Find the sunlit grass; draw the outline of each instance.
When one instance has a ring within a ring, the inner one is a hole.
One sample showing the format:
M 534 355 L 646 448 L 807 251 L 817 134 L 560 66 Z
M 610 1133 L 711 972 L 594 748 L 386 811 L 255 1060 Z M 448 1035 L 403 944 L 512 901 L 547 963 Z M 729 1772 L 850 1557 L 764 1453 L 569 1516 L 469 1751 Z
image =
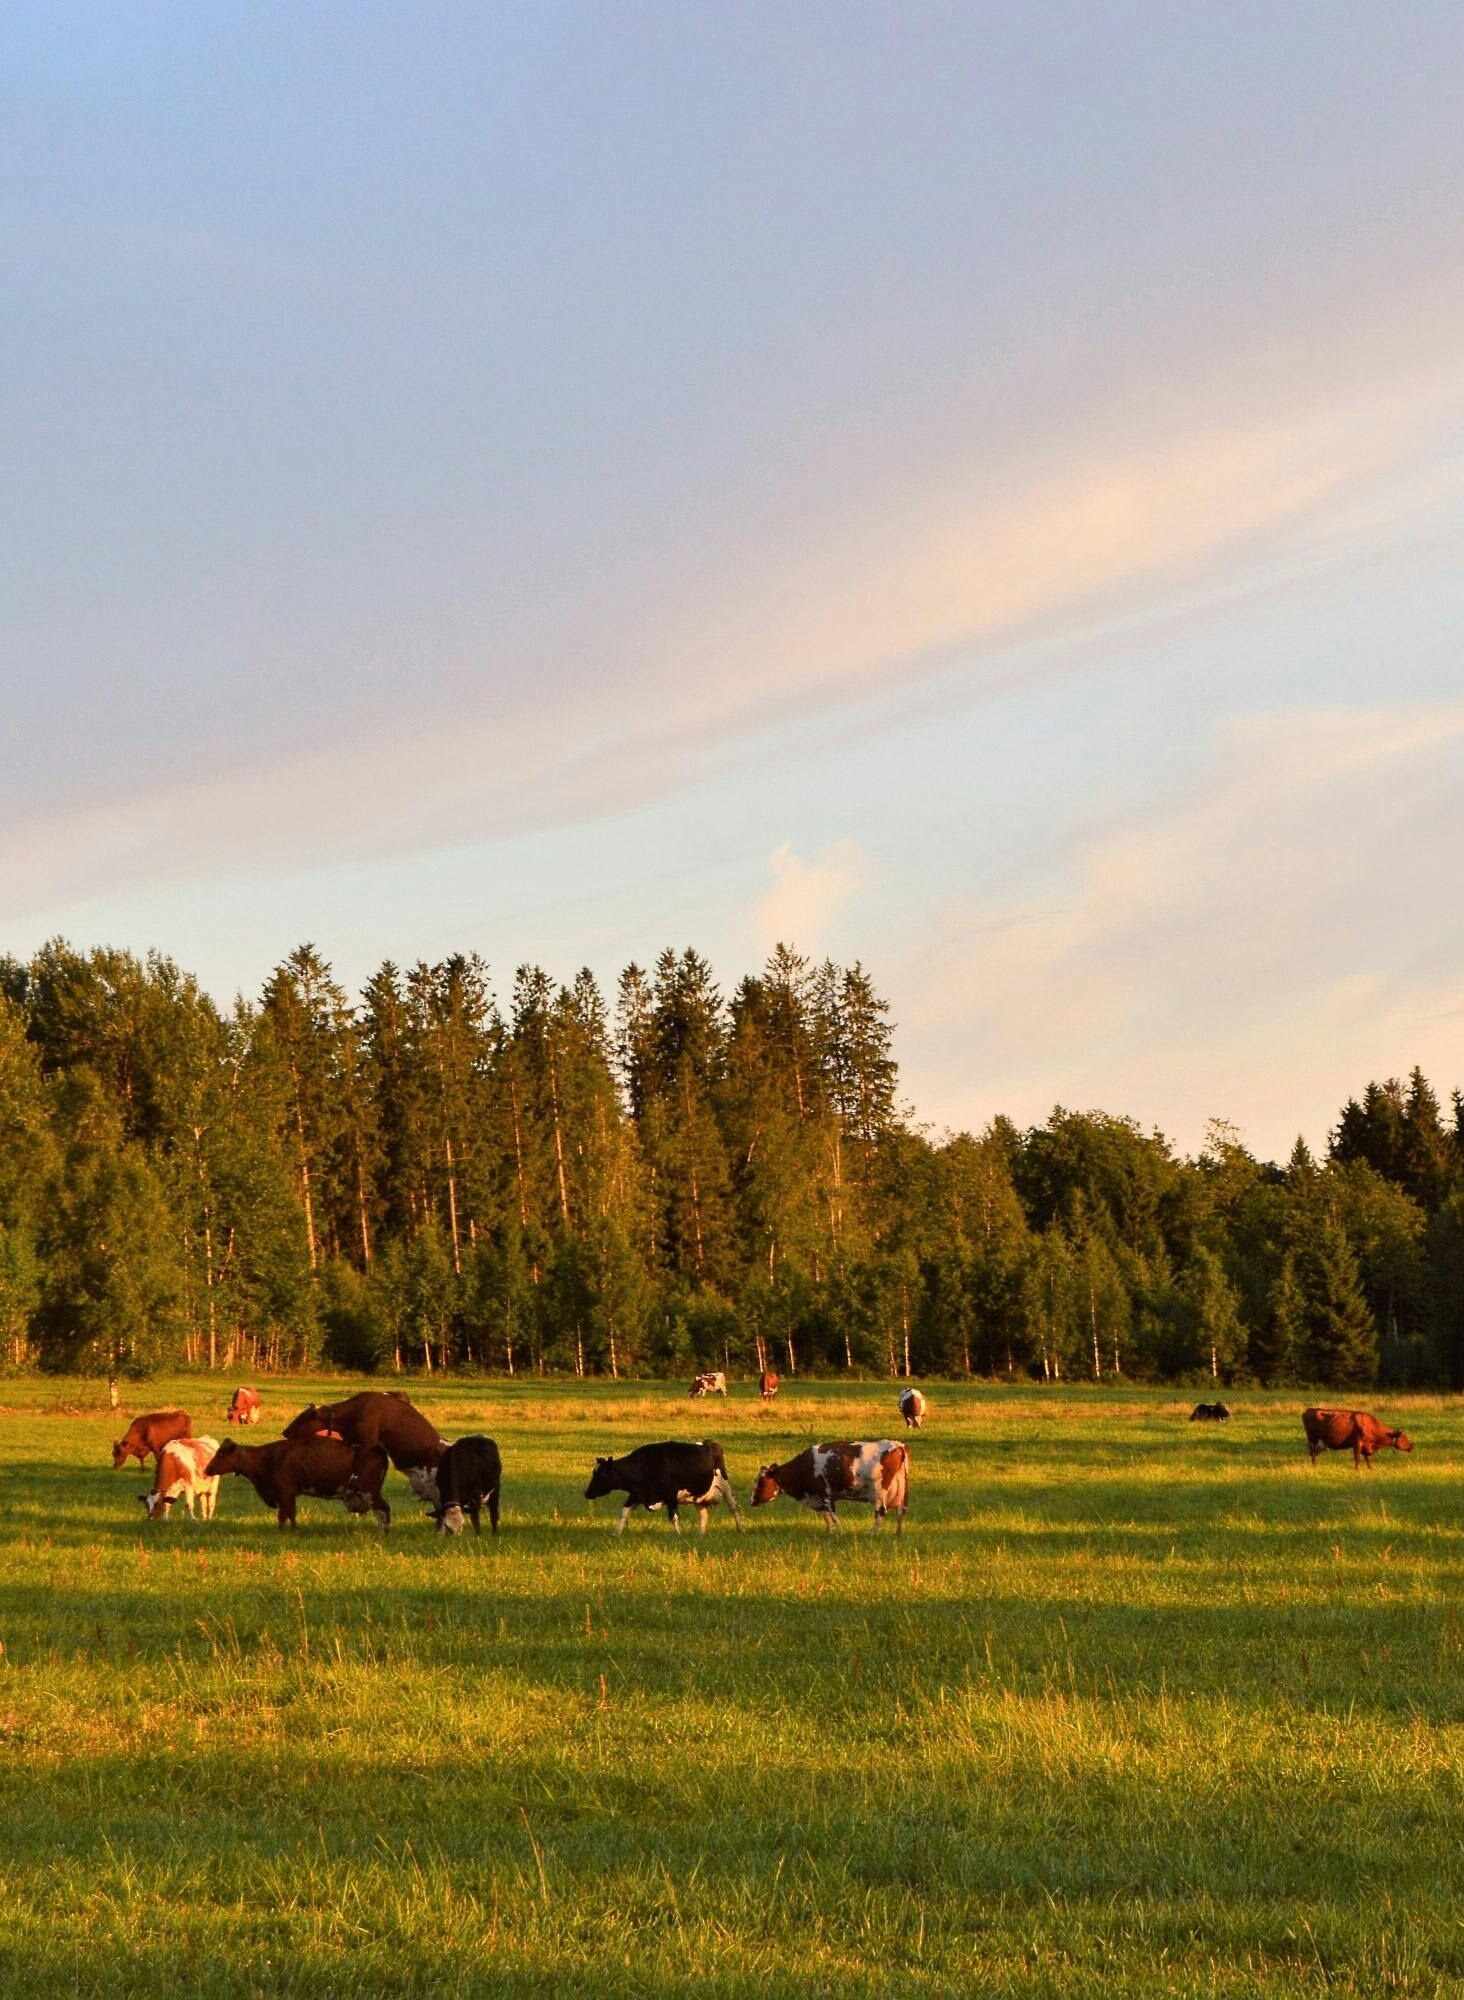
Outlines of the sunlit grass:
M 504 1530 L 498 1539 L 435 1540 L 396 1474 L 390 1538 L 314 1501 L 291 1536 L 233 1479 L 214 1524 L 143 1524 L 138 1471 L 111 1472 L 106 1445 L 120 1431 L 93 1384 L 0 1384 L 0 1879 L 0 1993 L 157 1994 L 163 1963 L 191 1995 L 683 1995 L 1447 1993 L 1464 1982 L 1464 1654 L 1461 1412 L 1444 1398 L 1402 1398 L 1419 1451 L 1359 1476 L 1341 1455 L 1308 1465 L 1293 1398 L 1240 1397 L 1229 1427 L 1191 1427 L 1177 1395 L 938 1388 L 918 1437 L 906 1536 L 874 1538 L 860 1509 L 837 1540 L 786 1501 L 758 1512 L 739 1537 L 719 1510 L 704 1543 L 641 1515 L 617 1542 L 614 1507 L 580 1499 L 593 1455 L 658 1436 L 719 1437 L 743 1500 L 759 1463 L 818 1437 L 897 1433 L 890 1385 L 792 1389 L 765 1410 L 747 1385 L 708 1405 L 669 1385 L 454 1384 L 413 1388 L 448 1434 L 485 1428 L 504 1448 Z M 149 1390 L 145 1405 L 185 1401 L 198 1429 L 223 1435 L 224 1394 L 192 1380 Z M 269 1391 L 261 1437 L 323 1385 Z

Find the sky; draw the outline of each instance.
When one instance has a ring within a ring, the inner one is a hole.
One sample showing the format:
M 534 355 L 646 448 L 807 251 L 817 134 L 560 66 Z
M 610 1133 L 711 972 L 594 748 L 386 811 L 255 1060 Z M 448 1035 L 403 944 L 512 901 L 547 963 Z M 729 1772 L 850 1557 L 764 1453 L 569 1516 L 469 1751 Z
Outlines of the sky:
M 1454 4 L 838 4 L 625 6 L 18 4 L 0 27 L 0 950 L 25 955 L 51 936 L 167 952 L 226 1003 L 310 938 L 354 989 L 379 965 L 480 950 L 504 992 L 527 959 L 566 979 L 693 943 L 729 988 L 778 942 L 865 966 L 892 1006 L 905 1099 L 932 1134 L 1068 1107 L 1126 1113 L 1192 1152 L 1223 1117 L 1263 1156 L 1323 1141 L 1347 1095 L 1420 1062 L 1443 1093 L 1464 1082 L 1464 41 Z

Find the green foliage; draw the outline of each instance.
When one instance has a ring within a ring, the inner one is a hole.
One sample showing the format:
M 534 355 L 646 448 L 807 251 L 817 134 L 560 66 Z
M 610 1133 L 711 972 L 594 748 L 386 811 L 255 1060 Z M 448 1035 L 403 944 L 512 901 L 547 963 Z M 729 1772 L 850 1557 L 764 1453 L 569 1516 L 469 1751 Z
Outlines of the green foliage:
M 1372 1085 L 1345 1106 L 1322 1160 L 1299 1142 L 1285 1168 L 1257 1161 L 1221 1120 L 1194 1161 L 1128 1118 L 1060 1107 L 1028 1132 L 997 1116 L 983 1133 L 933 1137 L 902 1116 L 889 1010 L 862 967 L 811 963 L 783 944 L 725 1000 L 706 960 L 672 949 L 620 978 L 614 1018 L 588 969 L 559 986 L 538 966 L 518 968 L 505 1013 L 477 956 L 378 970 L 355 1005 L 315 946 L 301 945 L 227 1017 L 170 960 L 54 942 L 25 964 L 0 964 L 0 1343 L 12 1363 L 272 1369 L 314 1365 L 620 1375 L 724 1363 L 743 1371 L 1156 1380 L 1213 1372 L 1227 1380 L 1422 1383 L 1464 1373 L 1451 1291 L 1464 1110 L 1456 1093 L 1451 1123 L 1423 1074 Z

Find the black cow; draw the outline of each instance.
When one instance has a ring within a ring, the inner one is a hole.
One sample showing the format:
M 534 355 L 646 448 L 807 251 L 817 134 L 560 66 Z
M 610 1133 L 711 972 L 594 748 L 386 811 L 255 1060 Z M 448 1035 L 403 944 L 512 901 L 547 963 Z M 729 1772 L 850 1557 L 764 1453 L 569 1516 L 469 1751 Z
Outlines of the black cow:
M 1228 1408 L 1220 1401 L 1212 1403 L 1202 1402 L 1196 1405 L 1188 1421 L 1228 1421 L 1230 1414 Z
M 492 1534 L 498 1531 L 502 1469 L 499 1449 L 493 1439 L 474 1433 L 450 1444 L 435 1468 L 437 1504 L 430 1510 L 440 1532 L 455 1536 L 462 1532 L 465 1513 L 471 1520 L 476 1535 L 481 1535 L 480 1511 L 486 1499 Z
M 672 1441 L 645 1445 L 620 1458 L 598 1457 L 584 1496 L 589 1501 L 617 1491 L 628 1495 L 615 1533 L 622 1533 L 631 1512 L 637 1505 L 652 1510 L 664 1506 L 671 1523 L 679 1534 L 678 1503 L 687 1500 L 697 1507 L 702 1535 L 706 1533 L 708 1509 L 722 1498 L 729 1503 L 736 1527 L 741 1528 L 740 1510 L 729 1481 L 721 1445 L 711 1441 L 696 1443 Z

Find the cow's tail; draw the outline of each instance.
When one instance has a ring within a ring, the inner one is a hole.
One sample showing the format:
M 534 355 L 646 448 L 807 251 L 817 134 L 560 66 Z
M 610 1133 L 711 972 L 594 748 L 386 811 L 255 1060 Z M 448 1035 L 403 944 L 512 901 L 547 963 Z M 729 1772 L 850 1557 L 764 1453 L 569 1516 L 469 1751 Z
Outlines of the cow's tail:
M 742 1524 L 741 1511 L 727 1471 L 724 1454 L 718 1445 L 715 1450 L 715 1465 L 717 1489 L 728 1505 L 733 1518 L 735 1527 L 740 1531 Z

